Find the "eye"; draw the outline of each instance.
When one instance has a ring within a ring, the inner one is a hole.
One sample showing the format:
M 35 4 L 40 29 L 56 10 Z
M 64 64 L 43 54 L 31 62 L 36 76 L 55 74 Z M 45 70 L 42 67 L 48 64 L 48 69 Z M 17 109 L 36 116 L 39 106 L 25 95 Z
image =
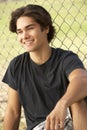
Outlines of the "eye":
M 29 26 L 27 29 L 27 30 L 31 30 L 35 28 L 33 26 Z
M 21 34 L 22 32 L 23 31 L 19 30 L 18 29 L 17 34 Z

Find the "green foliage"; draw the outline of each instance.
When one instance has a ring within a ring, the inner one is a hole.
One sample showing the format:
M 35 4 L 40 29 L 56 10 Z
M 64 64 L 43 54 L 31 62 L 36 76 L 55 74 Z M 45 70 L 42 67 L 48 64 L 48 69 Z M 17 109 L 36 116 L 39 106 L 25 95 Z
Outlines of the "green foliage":
M 16 39 L 17 36 L 9 31 L 9 27 L 10 15 L 12 11 L 18 7 L 23 6 L 27 4 L 33 4 L 31 3 L 42 5 L 49 11 L 53 19 L 54 25 L 56 29 L 57 33 L 56 38 L 54 41 L 55 46 L 59 46 L 59 45 L 66 48 L 67 46 L 70 47 L 70 46 L 75 38 L 79 40 L 76 40 L 76 41 L 80 47 L 79 38 L 79 36 L 81 40 L 83 40 L 86 34 L 87 30 L 87 17 L 86 13 L 87 11 L 87 7 L 84 2 L 85 1 L 79 0 L 73 0 L 72 2 L 68 0 L 63 1 L 63 0 L 60 1 L 56 0 L 46 0 L 48 1 L 42 0 L 30 0 L 28 1 L 20 0 L 18 1 L 13 1 L 0 3 L 0 61 L 2 61 L 4 63 L 6 59 L 9 61 L 10 61 L 12 57 L 13 57 L 19 53 L 25 51 L 17 41 Z M 73 48 L 73 51 L 75 47 L 76 48 L 78 49 L 75 45 Z M 68 42 L 70 42 L 69 46 L 68 46 Z M 67 48 L 69 49 L 71 48 Z M 66 40 L 67 39 L 69 40 Z

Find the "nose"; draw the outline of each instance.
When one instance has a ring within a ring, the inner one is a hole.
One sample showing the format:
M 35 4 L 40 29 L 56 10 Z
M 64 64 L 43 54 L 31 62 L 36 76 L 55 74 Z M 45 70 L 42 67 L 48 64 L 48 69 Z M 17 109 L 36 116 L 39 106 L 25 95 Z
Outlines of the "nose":
M 25 30 L 23 30 L 18 36 L 18 41 L 23 44 L 24 44 L 26 40 L 30 37 L 30 34 Z
M 22 34 L 22 38 L 25 39 L 29 38 L 29 33 L 26 31 L 25 30 Z

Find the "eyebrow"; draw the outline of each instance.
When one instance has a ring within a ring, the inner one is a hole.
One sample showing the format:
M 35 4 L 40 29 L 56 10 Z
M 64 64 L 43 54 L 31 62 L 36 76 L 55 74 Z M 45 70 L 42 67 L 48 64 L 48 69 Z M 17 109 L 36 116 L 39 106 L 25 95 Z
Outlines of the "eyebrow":
M 30 25 L 25 26 L 25 30 L 26 29 L 32 26 L 35 26 L 35 24 L 28 24 Z M 18 28 L 20 29 L 16 29 L 16 32 L 20 31 L 22 29 Z

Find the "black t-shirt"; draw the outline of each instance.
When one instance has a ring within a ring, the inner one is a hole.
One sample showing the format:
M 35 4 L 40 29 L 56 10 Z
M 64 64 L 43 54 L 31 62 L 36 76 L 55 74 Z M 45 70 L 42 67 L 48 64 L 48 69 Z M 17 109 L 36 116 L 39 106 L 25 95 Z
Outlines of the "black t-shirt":
M 44 120 L 45 120 L 46 117 L 51 111 L 54 107 L 57 102 L 61 97 L 64 93 L 64 92 L 67 87 L 69 82 L 68 79 L 68 75 L 75 69 L 79 68 L 83 68 L 84 70 L 84 67 L 82 63 L 76 54 L 73 53 L 73 52 L 60 49 L 59 48 L 57 49 L 52 48 L 52 53 L 49 59 L 44 64 L 38 65 L 31 60 L 28 52 L 26 52 L 14 58 L 10 63 L 3 79 L 3 82 L 7 83 L 7 84 L 18 92 L 20 98 L 20 102 L 23 106 L 25 114 L 27 125 L 27 130 L 30 130 L 39 123 Z

